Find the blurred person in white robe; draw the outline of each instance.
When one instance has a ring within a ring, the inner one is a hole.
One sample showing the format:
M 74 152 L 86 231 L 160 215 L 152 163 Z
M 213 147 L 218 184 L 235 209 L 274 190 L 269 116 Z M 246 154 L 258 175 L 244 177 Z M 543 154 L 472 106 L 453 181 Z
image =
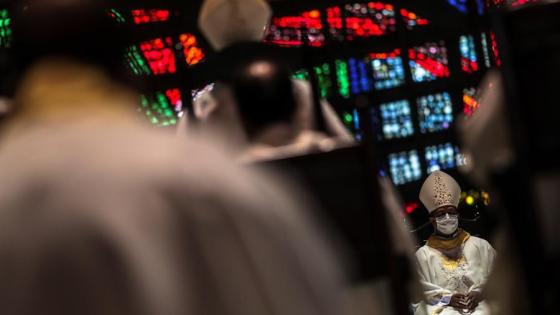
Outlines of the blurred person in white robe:
M 105 48 L 98 53 L 111 55 L 116 48 L 107 44 L 105 32 L 100 37 L 70 36 L 96 33 L 100 28 L 97 18 L 106 14 L 100 1 L 39 0 L 26 7 L 25 15 L 19 16 L 16 43 L 28 49 L 26 72 L 22 77 L 15 100 L 18 112 L 9 123 L 8 130 L 0 145 L 0 177 L 4 183 L 0 188 L 0 257 L 4 263 L 0 268 L 0 311 L 10 315 L 51 314 L 131 315 L 218 314 L 222 315 L 281 314 L 339 314 L 338 267 L 313 223 L 306 219 L 298 201 L 270 176 L 258 174 L 233 163 L 228 156 L 213 148 L 209 140 L 189 137 L 179 140 L 141 124 L 134 115 L 136 94 L 109 75 L 104 62 L 96 62 L 95 51 L 84 50 L 69 40 L 86 39 L 86 44 Z M 40 29 L 28 28 L 36 23 L 44 26 Z M 43 40 L 56 46 L 51 51 Z M 37 32 L 46 36 L 35 39 Z
M 216 51 L 221 51 L 237 43 L 246 42 L 261 42 L 266 28 L 272 14 L 270 6 L 264 0 L 208 0 L 203 3 L 199 16 L 199 28 Z M 231 103 L 223 103 L 219 82 L 215 86 L 216 90 L 209 88 L 196 98 L 194 102 L 194 114 L 200 122 L 200 128 L 228 139 L 228 142 L 242 145 L 248 142 L 242 131 L 242 123 Z M 300 139 L 304 144 L 316 132 L 317 126 L 315 119 L 312 90 L 309 82 L 300 80 L 292 80 L 293 92 L 296 98 L 296 110 L 289 124 L 290 128 L 302 136 L 294 138 L 296 142 Z M 330 104 L 325 100 L 320 100 L 321 109 L 326 131 L 329 136 L 348 143 L 353 141 L 353 137 L 344 125 Z M 230 60 L 232 64 L 239 60 Z M 180 129 L 181 133 L 186 132 Z
M 6 314 L 16 315 L 31 314 L 59 315 L 70 314 L 114 315 L 167 314 L 326 314 L 339 315 L 338 270 L 318 231 L 304 216 L 303 212 L 281 186 L 270 184 L 270 179 L 234 165 L 231 160 L 205 143 L 190 138 L 180 141 L 141 127 L 102 117 L 109 120 L 85 120 L 64 126 L 47 124 L 24 130 L 4 143 L 0 152 L 0 175 L 5 184 L 0 189 L 0 256 L 3 262 L 0 272 L 0 309 Z
M 417 307 L 416 314 L 442 314 L 446 315 L 459 314 L 489 314 L 489 310 L 483 296 L 483 290 L 493 266 L 496 254 L 494 249 L 486 240 L 473 236 L 459 227 L 459 213 L 457 208 L 460 200 L 461 190 L 457 182 L 449 175 L 440 171 L 435 171 L 427 178 L 422 187 L 419 195 L 420 199 L 430 214 L 430 220 L 434 228 L 434 232 L 429 238 L 426 244 L 419 249 L 416 254 L 420 279 L 424 289 L 425 301 Z

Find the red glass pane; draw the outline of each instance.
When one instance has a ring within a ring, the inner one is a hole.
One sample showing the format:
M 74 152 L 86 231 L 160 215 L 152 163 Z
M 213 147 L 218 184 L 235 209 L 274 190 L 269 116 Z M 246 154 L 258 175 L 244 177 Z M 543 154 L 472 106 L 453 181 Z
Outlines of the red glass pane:
M 265 38 L 265 42 L 271 43 L 284 46 L 300 46 L 306 44 L 316 47 L 322 46 L 324 42 L 324 36 L 322 32 L 323 26 L 321 20 L 321 14 L 319 10 L 310 10 L 312 11 L 307 11 L 298 16 L 294 16 L 276 17 L 272 19 L 269 29 Z
M 184 33 L 179 36 L 179 42 L 181 43 L 185 60 L 188 65 L 193 65 L 198 63 L 204 59 L 205 55 L 201 48 L 198 45 L 198 41 L 196 37 L 192 34 Z
M 391 32 L 395 31 L 395 14 L 393 5 L 377 2 L 370 2 L 368 3 L 357 3 L 345 5 L 343 9 L 337 6 L 326 9 L 327 15 L 327 21 L 329 25 L 329 30 L 332 37 L 343 40 L 344 30 L 346 26 L 346 40 L 352 40 L 356 37 L 362 37 L 381 36 Z M 344 9 L 345 20 L 342 19 L 342 10 Z
M 176 72 L 176 68 L 175 57 L 173 49 L 173 42 L 170 36 L 163 38 L 158 38 L 140 43 L 140 48 L 154 75 L 159 75 Z
M 163 22 L 169 20 L 170 14 L 170 10 L 156 9 L 138 9 L 130 11 L 132 16 L 135 24 L 143 24 L 157 22 Z
M 173 88 L 175 89 L 169 89 L 165 91 L 165 94 L 172 106 L 174 107 L 175 111 L 180 111 L 182 108 L 182 99 L 180 90 L 177 88 Z
M 501 59 L 497 41 L 496 38 L 495 33 L 491 32 L 490 34 L 491 44 L 491 49 L 494 60 L 495 63 L 497 67 L 500 67 L 502 62 Z

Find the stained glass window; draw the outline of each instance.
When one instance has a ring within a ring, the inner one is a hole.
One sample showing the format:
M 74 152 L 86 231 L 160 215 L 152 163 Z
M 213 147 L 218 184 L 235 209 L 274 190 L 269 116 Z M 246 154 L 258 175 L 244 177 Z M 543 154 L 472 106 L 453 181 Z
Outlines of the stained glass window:
M 354 133 L 356 141 L 361 141 L 362 139 L 361 128 L 360 124 L 361 126 L 360 116 L 358 110 L 354 109 L 352 112 L 353 120 Z
M 164 92 L 157 92 L 152 95 L 145 95 L 141 96 L 141 109 L 149 120 L 151 124 L 163 127 L 172 126 L 177 124 L 176 112 L 182 107 L 180 90 L 176 89 L 170 89 Z
M 485 9 L 484 0 L 475 0 L 476 6 L 477 8 L 477 12 L 479 15 L 483 15 L 485 13 Z
M 329 96 L 330 96 L 330 91 L 333 85 L 330 75 L 331 71 L 329 63 L 325 63 L 320 66 L 313 67 L 318 80 L 318 84 L 320 92 L 321 97 L 325 98 Z
M 383 104 L 380 106 L 383 134 L 385 139 L 402 138 L 410 136 L 414 133 L 409 101 L 404 100 Z
M 171 37 L 166 37 L 164 38 L 159 38 L 143 42 L 140 44 L 140 48 L 153 74 L 158 75 L 176 72 L 176 68 L 174 50 L 173 51 L 174 46 Z
M 500 67 L 501 65 L 501 60 L 500 53 L 498 47 L 498 45 L 495 34 L 496 33 L 490 32 L 491 45 L 492 55 L 494 59 L 494 62 L 497 67 Z
M 461 60 L 462 71 L 466 73 L 472 73 L 478 71 L 479 68 L 478 64 L 478 60 L 476 50 L 474 37 L 470 35 L 466 36 L 461 36 L 459 42 L 460 46 Z
M 305 69 L 301 69 L 292 74 L 292 78 L 298 80 L 309 80 L 309 74 L 307 70 Z
M 354 95 L 371 91 L 372 87 L 372 83 L 368 72 L 366 60 L 354 58 L 350 58 L 348 61 L 350 77 L 350 81 L 351 91 Z
M 136 75 L 149 75 L 152 73 L 151 70 L 143 56 L 143 55 L 138 46 L 132 46 L 127 49 L 126 56 L 130 70 Z
M 467 13 L 468 9 L 467 2 L 467 0 L 447 0 L 447 1 L 450 5 L 454 7 L 458 10 L 463 13 Z
M 316 47 L 317 46 L 322 46 L 324 42 L 324 36 L 322 32 L 323 26 L 321 20 L 321 14 L 319 10 L 314 10 L 305 12 L 298 16 L 275 17 L 272 20 L 265 38 L 265 42 L 271 43 L 284 46 L 300 46 L 306 44 Z M 304 37 L 306 33 L 307 38 Z
M 411 151 L 389 154 L 389 168 L 394 185 L 401 185 L 418 180 L 422 177 L 422 172 L 418 153 L 415 149 Z
M 535 3 L 539 2 L 539 0 L 486 0 L 486 3 L 488 7 L 513 7 L 511 8 L 523 6 L 528 4 Z
M 434 132 L 448 129 L 453 121 L 453 107 L 450 95 L 446 92 L 442 93 L 419 97 L 417 100 L 418 106 L 418 114 L 421 132 L 424 133 Z
M 332 37 L 341 40 L 345 40 L 344 35 L 346 35 L 346 40 L 352 40 L 356 38 L 365 38 L 375 36 L 380 36 L 395 31 L 395 15 L 394 8 L 391 4 L 387 4 L 379 2 L 369 2 L 367 3 L 360 3 L 348 4 L 343 7 L 345 19 L 342 19 L 342 10 L 339 6 L 327 8 L 327 19 L 329 26 L 329 30 Z M 346 27 L 346 33 L 344 30 Z
M 490 53 L 486 33 L 482 32 L 484 33 L 481 33 L 481 39 L 482 49 L 484 57 L 485 66 L 488 68 L 492 67 L 491 66 L 491 64 Z
M 436 79 L 449 77 L 450 74 L 448 66 L 447 49 L 444 42 L 440 41 L 439 43 L 428 43 L 422 46 L 413 47 L 409 49 L 410 66 L 414 83 L 415 82 L 424 82 L 436 80 Z
M 175 112 L 180 112 L 183 108 L 183 106 L 181 94 L 180 90 L 177 88 L 172 88 L 174 89 L 169 89 L 165 91 L 165 94 L 169 101 L 172 107 L 174 108 Z
M 292 79 L 299 80 L 303 80 L 308 81 L 309 79 L 309 72 L 305 69 L 302 69 L 298 70 L 292 74 Z
M 471 116 L 479 107 L 479 98 L 478 91 L 477 89 L 473 87 L 474 88 L 467 88 L 463 90 L 463 113 L 467 116 Z
M 417 26 L 422 26 L 429 25 L 429 23 L 428 19 L 419 16 L 415 13 L 403 8 L 403 9 L 400 10 L 401 15 L 408 29 L 412 29 L 416 27 Z
M 353 129 L 354 127 L 354 116 L 349 112 L 344 112 L 342 116 L 342 120 L 345 125 L 350 129 Z
M 459 154 L 458 147 L 450 143 L 445 143 L 445 144 L 430 146 L 426 147 L 425 152 L 425 157 L 427 165 L 427 170 L 428 174 L 433 172 L 437 170 L 443 170 L 455 168 L 457 167 L 457 159 Z
M 12 37 L 12 32 L 11 19 L 10 19 L 8 10 L 0 10 L 0 48 L 5 48 L 10 46 Z
M 340 59 L 335 61 L 337 80 L 340 95 L 346 98 L 352 95 L 370 92 L 373 89 L 380 90 L 393 88 L 404 84 L 405 77 L 404 72 L 403 62 L 400 56 L 400 49 L 396 49 L 391 52 L 385 53 L 371 53 L 365 58 L 351 58 L 346 61 Z
M 370 54 L 371 64 L 373 73 L 374 85 L 376 90 L 390 89 L 404 84 L 405 76 L 402 58 L 400 56 L 401 50 L 396 48 L 393 52 L 387 53 L 374 53 Z
M 189 65 L 193 65 L 198 63 L 204 59 L 205 55 L 201 48 L 199 46 L 197 38 L 191 34 L 186 33 L 179 35 L 179 42 L 181 45 L 186 63 Z
M 411 214 L 418 209 L 419 209 L 420 204 L 417 202 L 409 202 L 404 205 L 405 212 L 408 214 Z
M 344 40 L 343 34 L 344 34 L 345 23 L 344 22 L 341 15 L 341 11 L 340 7 L 331 7 L 326 9 L 327 17 L 327 21 L 329 25 L 329 31 L 332 37 L 340 40 Z
M 504 4 L 505 2 L 505 0 L 486 0 L 486 3 L 487 7 L 498 7 Z
M 466 13 L 469 11 L 468 4 L 468 0 L 446 0 L 448 4 L 454 7 L 459 11 L 462 13 Z M 480 15 L 484 14 L 485 7 L 484 2 L 484 0 L 475 0 L 476 8 L 477 13 Z
M 312 10 L 304 12 L 300 15 L 275 17 L 273 18 L 263 41 L 283 46 L 298 46 L 307 45 L 319 47 L 324 44 L 326 31 L 333 39 L 350 41 L 355 39 L 386 35 L 396 30 L 396 12 L 392 4 L 380 2 L 361 2 L 338 6 L 326 7 L 326 27 L 322 22 L 320 10 Z M 403 9 L 399 12 L 408 29 L 429 24 L 428 19 L 418 16 L 413 12 Z
M 158 38 L 140 43 L 139 45 L 134 45 L 128 48 L 126 53 L 126 57 L 129 67 L 134 74 L 139 75 L 148 75 L 152 74 L 157 75 L 172 74 L 176 72 L 176 63 L 175 58 L 176 50 L 181 51 L 185 61 L 189 65 L 193 65 L 198 63 L 204 59 L 205 55 L 199 45 L 197 38 L 193 35 L 188 33 L 178 35 L 176 43 L 171 37 Z
M 457 149 L 456 162 L 457 167 L 467 166 L 467 160 L 466 156 Z
M 519 7 L 527 4 L 534 3 L 538 2 L 540 0 L 510 0 L 509 3 L 510 6 L 513 7 Z
M 335 62 L 337 82 L 338 86 L 338 91 L 341 96 L 346 98 L 350 97 L 350 85 L 348 77 L 349 75 L 348 68 L 348 64 L 343 60 L 336 60 Z
M 126 20 L 123 15 L 119 10 L 113 8 L 109 10 L 109 16 L 113 18 L 117 23 L 125 23 L 126 21 Z
M 134 24 L 144 24 L 156 22 L 161 22 L 168 21 L 170 16 L 170 11 L 162 9 L 136 9 L 131 11 L 132 16 Z

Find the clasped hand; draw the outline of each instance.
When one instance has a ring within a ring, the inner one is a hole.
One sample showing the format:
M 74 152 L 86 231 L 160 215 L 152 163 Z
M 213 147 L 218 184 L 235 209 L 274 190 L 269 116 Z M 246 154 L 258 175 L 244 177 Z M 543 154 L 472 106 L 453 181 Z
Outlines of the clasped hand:
M 482 300 L 482 294 L 477 291 L 472 291 L 467 294 L 454 294 L 451 298 L 449 305 L 460 311 L 468 310 L 468 312 L 472 312 L 478 305 Z

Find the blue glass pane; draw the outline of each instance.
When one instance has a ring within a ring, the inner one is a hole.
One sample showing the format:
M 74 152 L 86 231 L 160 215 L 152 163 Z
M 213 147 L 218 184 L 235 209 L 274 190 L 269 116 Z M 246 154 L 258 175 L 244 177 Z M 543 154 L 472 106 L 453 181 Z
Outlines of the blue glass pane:
M 458 10 L 463 13 L 467 13 L 468 9 L 467 4 L 467 0 L 447 0 L 447 1 L 450 5 L 454 7 Z
M 437 170 L 442 170 L 451 169 L 457 167 L 457 163 L 459 156 L 458 148 L 449 142 L 444 144 L 431 146 L 426 147 L 425 151 L 425 155 L 427 166 L 427 172 L 431 173 Z
M 372 83 L 368 75 L 366 62 L 362 59 L 350 58 L 348 61 L 348 68 L 350 75 L 350 83 L 351 93 L 355 95 L 357 94 L 370 92 L 372 88 Z
M 404 72 L 403 62 L 401 56 L 392 56 L 389 54 L 384 58 L 372 58 L 371 63 L 374 80 L 374 85 L 376 90 L 380 90 L 393 88 L 404 84 L 405 77 Z M 378 57 L 383 54 L 374 54 Z
M 449 93 L 448 92 L 424 96 L 417 99 L 419 120 L 420 126 L 420 132 L 425 133 L 434 132 L 448 129 L 453 121 L 453 107 Z
M 477 55 L 475 46 L 475 42 L 474 37 L 469 35 L 470 36 L 460 36 L 460 45 L 461 61 L 462 71 L 468 73 L 472 73 L 478 71 L 479 68 Z
M 485 11 L 485 6 L 483 0 L 476 0 L 477 12 L 479 15 L 483 15 Z
M 418 180 L 422 177 L 422 173 L 418 153 L 416 150 L 406 152 L 394 153 L 389 155 L 389 166 L 392 180 L 395 185 L 401 185 Z
M 380 105 L 383 134 L 385 139 L 402 138 L 410 136 L 414 133 L 410 106 L 409 102 L 405 100 L 397 101 Z
M 354 109 L 352 112 L 353 120 L 353 125 L 355 133 L 354 134 L 355 138 L 358 142 L 362 140 L 361 126 L 360 116 L 358 110 Z

